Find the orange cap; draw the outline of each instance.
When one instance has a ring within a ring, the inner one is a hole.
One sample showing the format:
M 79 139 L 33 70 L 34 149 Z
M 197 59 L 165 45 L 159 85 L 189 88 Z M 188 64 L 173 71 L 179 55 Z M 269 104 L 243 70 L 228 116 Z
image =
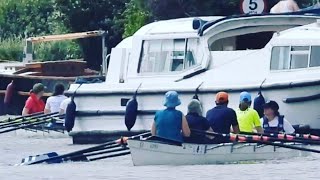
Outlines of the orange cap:
M 224 92 L 219 92 L 218 94 L 217 92 L 216 99 L 216 103 L 224 103 L 228 102 L 228 93 Z

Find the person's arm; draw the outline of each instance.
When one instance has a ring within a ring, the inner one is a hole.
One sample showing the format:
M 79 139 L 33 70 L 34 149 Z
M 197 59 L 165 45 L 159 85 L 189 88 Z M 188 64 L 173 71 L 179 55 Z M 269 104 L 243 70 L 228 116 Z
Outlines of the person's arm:
M 295 133 L 295 129 L 293 127 L 289 122 L 289 120 L 288 122 L 285 118 L 284 121 L 284 130 L 286 134 L 291 134 Z
M 253 115 L 253 123 L 255 127 L 255 128 L 257 131 L 257 133 L 263 134 L 264 132 L 264 131 L 261 124 L 260 119 L 260 117 L 258 113 L 254 110 Z
M 291 5 L 292 4 L 293 11 L 299 11 L 300 9 L 297 3 L 293 0 L 292 1 Z
M 50 98 L 48 98 L 47 103 L 46 101 L 44 112 L 45 114 L 49 114 L 51 112 L 50 109 Z
M 216 137 L 211 135 L 206 135 L 206 137 L 210 139 L 214 139 Z M 210 126 L 209 129 L 208 128 L 207 132 L 214 132 L 212 128 Z
M 232 132 L 236 134 L 239 134 L 240 132 L 240 131 L 237 118 L 236 112 L 233 110 L 232 110 L 231 114 L 231 118 L 230 116 L 231 120 Z
M 25 107 L 24 107 L 22 112 L 22 116 L 30 115 L 29 114 L 29 109 Z
M 154 121 L 152 125 L 151 132 L 152 136 L 155 136 L 156 134 L 156 126 Z
M 233 133 L 238 134 L 240 133 L 240 130 L 238 125 L 232 125 Z
M 191 132 L 187 121 L 184 115 L 182 117 L 182 132 L 185 137 L 190 137 Z

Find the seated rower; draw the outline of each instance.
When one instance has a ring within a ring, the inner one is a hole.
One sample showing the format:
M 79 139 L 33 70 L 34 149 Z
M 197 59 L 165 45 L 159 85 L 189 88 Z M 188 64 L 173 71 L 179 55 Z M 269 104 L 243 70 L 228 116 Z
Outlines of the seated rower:
M 174 91 L 170 91 L 165 94 L 165 101 L 164 106 L 166 106 L 166 109 L 159 111 L 155 114 L 155 116 L 151 131 L 152 135 L 175 141 L 182 142 L 183 138 L 183 136 L 188 137 L 190 136 L 190 130 L 187 121 L 185 117 L 181 111 L 174 109 L 181 104 L 181 102 L 178 96 L 178 93 Z
M 251 94 L 247 92 L 242 92 L 240 95 L 240 103 L 239 108 L 236 112 L 239 125 L 240 129 L 241 132 L 248 133 L 258 132 L 259 133 L 263 133 L 263 130 L 261 124 L 259 115 L 257 112 L 257 111 L 250 107 L 252 102 L 251 98 Z
M 44 113 L 49 113 L 60 112 L 60 108 L 61 104 L 67 97 L 64 95 L 63 95 L 65 88 L 63 84 L 57 84 L 55 87 L 54 92 L 52 96 L 48 98 L 46 103 Z
M 38 83 L 34 85 L 32 90 L 30 91 L 30 95 L 26 102 L 22 112 L 23 117 L 24 116 L 36 113 L 43 112 L 45 107 L 45 104 L 41 98 L 43 97 L 45 88 L 44 84 Z
M 264 114 L 265 116 L 260 120 L 262 125 L 263 125 L 264 131 L 266 133 L 281 133 L 292 134 L 296 131 L 295 130 L 292 126 L 284 117 L 285 116 L 280 115 L 279 110 L 279 106 L 277 102 L 273 101 L 268 101 L 264 106 Z
M 202 109 L 201 104 L 199 100 L 193 99 L 188 105 L 188 113 L 186 116 L 187 121 L 190 129 L 193 129 L 203 131 L 213 131 L 209 124 L 209 123 L 206 118 L 202 116 Z M 186 142 L 193 143 L 208 143 L 208 140 L 205 135 L 198 134 L 192 133 L 190 137 L 186 138 L 185 139 Z
M 230 128 L 232 127 L 234 133 L 238 133 L 240 132 L 235 111 L 232 109 L 227 107 L 229 102 L 228 97 L 229 95 L 225 92 L 220 92 L 218 93 L 217 93 L 215 102 L 216 106 L 212 109 L 208 111 L 206 116 L 213 131 L 218 133 L 229 134 L 230 132 Z M 228 142 L 229 140 L 220 137 L 216 137 L 212 140 L 216 143 Z

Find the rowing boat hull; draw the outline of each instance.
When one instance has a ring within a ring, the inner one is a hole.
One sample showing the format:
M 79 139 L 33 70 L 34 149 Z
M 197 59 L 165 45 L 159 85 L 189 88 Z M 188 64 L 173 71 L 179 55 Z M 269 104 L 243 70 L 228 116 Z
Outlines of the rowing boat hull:
M 170 145 L 156 142 L 137 140 L 129 140 L 128 142 L 130 149 L 133 163 L 135 166 L 154 165 L 191 165 L 214 164 L 229 163 L 245 161 L 256 161 L 267 160 L 282 159 L 305 156 L 309 155 L 311 153 L 284 148 L 280 148 L 272 146 L 258 145 L 254 143 L 246 144 L 234 144 L 230 143 L 222 144 L 205 145 L 193 144 L 182 144 L 182 146 Z M 304 147 L 306 145 L 296 144 L 291 144 L 294 146 Z

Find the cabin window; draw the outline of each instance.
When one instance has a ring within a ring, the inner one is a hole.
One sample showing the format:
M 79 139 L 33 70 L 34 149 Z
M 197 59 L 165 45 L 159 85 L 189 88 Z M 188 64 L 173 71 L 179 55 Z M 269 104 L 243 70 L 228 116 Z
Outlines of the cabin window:
M 310 63 L 310 67 L 315 67 L 320 66 L 320 46 L 315 46 L 311 47 L 311 52 Z
M 285 46 L 279 47 L 273 47 L 271 57 L 271 70 L 279 70 L 294 69 L 298 69 L 311 67 L 320 66 L 320 46 Z
M 138 72 L 141 73 L 164 73 L 177 72 L 182 71 L 196 65 L 200 63 L 195 57 L 195 54 L 198 54 L 198 43 L 199 45 L 198 39 L 175 39 L 173 40 L 147 40 L 143 42 L 143 47 L 140 60 L 140 64 Z

